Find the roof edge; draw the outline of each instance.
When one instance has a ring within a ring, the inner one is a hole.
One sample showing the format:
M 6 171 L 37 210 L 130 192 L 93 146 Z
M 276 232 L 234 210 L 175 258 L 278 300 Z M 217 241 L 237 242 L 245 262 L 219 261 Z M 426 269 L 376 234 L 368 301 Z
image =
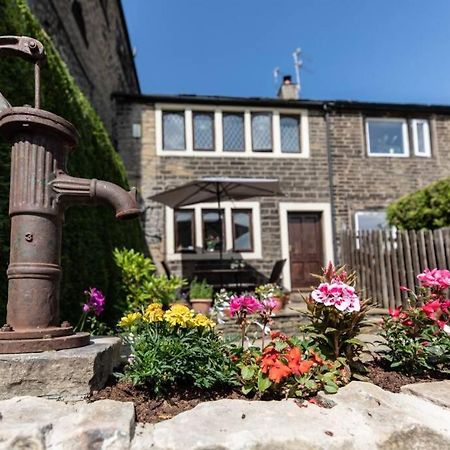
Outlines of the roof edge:
M 285 100 L 277 98 L 261 97 L 236 97 L 181 94 L 133 94 L 117 92 L 112 94 L 117 100 L 126 102 L 147 103 L 200 104 L 232 106 L 247 106 L 299 108 L 322 109 L 328 111 L 366 111 L 381 112 L 385 111 L 392 112 L 405 112 L 409 111 L 429 113 L 450 114 L 450 105 L 425 104 L 415 103 L 394 103 L 346 100 L 315 100 L 309 99 L 289 100 Z

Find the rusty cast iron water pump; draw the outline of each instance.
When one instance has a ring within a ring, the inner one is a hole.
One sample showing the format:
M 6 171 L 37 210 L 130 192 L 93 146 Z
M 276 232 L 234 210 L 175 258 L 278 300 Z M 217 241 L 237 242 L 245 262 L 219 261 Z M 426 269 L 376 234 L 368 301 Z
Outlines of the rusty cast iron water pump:
M 37 40 L 28 37 L 2 36 L 0 40 L 0 56 L 19 56 L 35 64 L 35 107 L 12 107 L 0 93 L 0 134 L 12 144 L 9 210 L 11 222 L 10 263 L 7 271 L 8 285 L 7 323 L 0 330 L 0 353 L 17 353 L 64 349 L 88 345 L 90 337 L 88 333 L 75 333 L 68 322 L 59 322 L 59 289 L 61 274 L 60 260 L 63 217 L 65 208 L 74 203 L 102 201 L 110 203 L 116 209 L 116 219 L 136 218 L 140 213 L 136 200 L 136 190 L 128 192 L 116 185 L 106 181 L 71 177 L 65 171 L 67 159 L 77 140 L 77 132 L 72 124 L 59 116 L 40 109 L 40 67 L 45 58 L 44 46 Z

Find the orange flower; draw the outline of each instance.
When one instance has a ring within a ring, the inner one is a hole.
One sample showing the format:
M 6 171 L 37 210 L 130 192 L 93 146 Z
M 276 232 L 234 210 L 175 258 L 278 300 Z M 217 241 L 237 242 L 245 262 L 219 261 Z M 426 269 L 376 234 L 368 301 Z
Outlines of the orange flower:
M 323 365 L 325 362 L 325 360 L 317 353 L 312 349 L 310 349 L 309 352 L 312 357 L 314 362 L 320 365 Z
M 299 347 L 293 347 L 287 356 L 288 361 L 288 365 L 293 374 L 297 375 L 307 373 L 311 368 L 315 361 L 307 360 L 301 360 L 301 353 Z
M 261 370 L 263 373 L 267 373 L 273 365 L 274 365 L 278 358 L 279 353 L 277 352 L 273 346 L 269 346 L 264 349 L 261 359 Z
M 291 374 L 291 369 L 279 360 L 276 360 L 272 366 L 270 367 L 268 376 L 270 380 L 276 383 L 279 383 L 282 379 Z

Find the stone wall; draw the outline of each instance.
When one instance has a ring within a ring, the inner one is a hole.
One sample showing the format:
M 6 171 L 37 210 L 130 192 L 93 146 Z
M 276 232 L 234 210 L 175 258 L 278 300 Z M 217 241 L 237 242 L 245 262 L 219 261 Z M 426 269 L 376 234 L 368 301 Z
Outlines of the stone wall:
M 111 100 L 111 94 L 116 91 L 135 93 L 139 93 L 139 85 L 129 44 L 128 36 L 121 5 L 119 0 L 27 0 L 31 9 L 53 41 L 79 86 L 83 92 L 90 100 L 111 135 L 115 122 L 114 106 Z M 84 23 L 84 27 L 79 25 L 81 19 Z M 78 12 L 74 13 L 74 4 Z

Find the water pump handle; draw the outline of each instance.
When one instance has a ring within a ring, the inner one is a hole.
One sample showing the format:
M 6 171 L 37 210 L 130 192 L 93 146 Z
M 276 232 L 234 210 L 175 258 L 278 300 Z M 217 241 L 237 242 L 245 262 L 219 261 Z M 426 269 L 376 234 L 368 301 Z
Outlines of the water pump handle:
M 20 36 L 0 36 L 0 55 L 13 56 L 18 56 L 28 61 L 36 63 L 45 59 L 45 53 L 43 44 L 39 41 L 30 37 Z
M 45 58 L 45 53 L 43 44 L 39 41 L 33 38 L 24 36 L 0 36 L 0 56 L 4 55 L 7 56 L 17 56 L 34 63 L 35 93 L 35 108 L 40 108 L 40 66 Z

